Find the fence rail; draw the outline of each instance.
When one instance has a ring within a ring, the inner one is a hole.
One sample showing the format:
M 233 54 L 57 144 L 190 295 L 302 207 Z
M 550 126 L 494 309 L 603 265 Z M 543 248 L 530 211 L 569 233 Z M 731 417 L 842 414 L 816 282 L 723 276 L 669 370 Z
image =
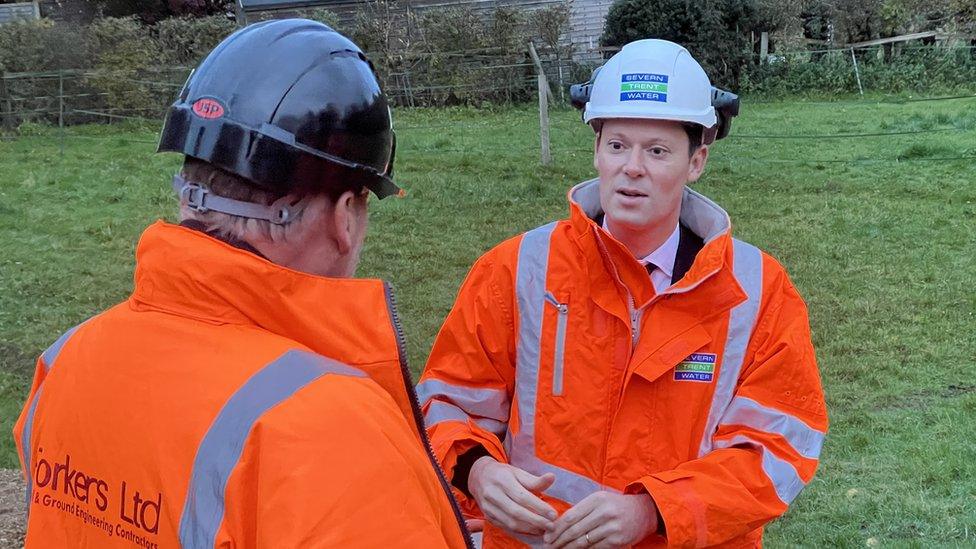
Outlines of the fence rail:
M 976 81 L 976 45 L 917 46 L 913 44 L 854 45 L 843 49 L 836 48 L 773 52 L 760 64 L 758 54 L 742 85 L 748 94 L 794 94 L 819 89 L 824 93 L 838 93 L 890 91 L 891 86 L 902 85 L 906 90 L 929 81 L 924 75 L 939 70 L 941 77 L 971 83 Z M 154 66 L 137 69 L 70 69 L 0 74 L 0 126 L 8 133 L 26 121 L 73 124 L 99 121 L 93 113 L 122 108 L 146 118 L 160 118 L 186 80 L 192 68 L 185 66 Z M 415 52 L 376 61 L 381 68 L 385 62 L 384 89 L 393 105 L 414 107 L 465 104 L 535 102 L 538 67 L 528 47 L 522 53 L 492 48 L 443 52 Z M 537 56 L 551 91 L 548 100 L 565 102 L 568 84 L 588 79 L 592 67 L 580 65 L 540 49 Z M 886 73 L 885 64 L 903 63 Z M 959 75 L 951 76 L 959 66 Z
M 116 139 L 109 136 L 85 135 L 72 132 L 70 128 L 78 124 L 131 122 L 157 124 L 191 72 L 190 67 L 150 67 L 143 70 L 71 70 L 7 73 L 0 76 L 0 137 L 10 140 L 25 121 L 57 126 L 61 152 L 67 139 Z M 552 148 L 552 137 L 564 132 L 577 131 L 549 118 L 550 105 L 555 101 L 557 107 L 569 82 L 580 76 L 578 68 L 556 59 L 541 57 L 529 47 L 525 58 L 509 63 L 501 63 L 481 50 L 466 56 L 460 51 L 436 59 L 449 65 L 448 69 L 435 75 L 403 65 L 386 75 L 384 89 L 392 103 L 399 106 L 420 106 L 491 102 L 539 102 L 540 162 L 548 165 L 554 154 L 586 152 L 590 149 Z M 899 131 L 850 133 L 782 134 L 734 133 L 730 138 L 737 141 L 782 140 L 893 139 L 921 134 L 951 133 L 971 130 L 944 125 Z M 857 81 L 858 88 L 872 89 L 877 67 L 868 62 L 858 69 L 858 57 L 851 48 L 825 54 L 831 70 Z M 942 158 L 806 159 L 736 158 L 742 162 L 810 164 L 934 161 L 950 162 L 975 159 L 968 154 Z M 933 95 L 897 100 L 907 102 L 976 99 L 976 92 L 951 95 Z M 400 133 L 437 127 L 454 133 L 472 130 L 462 124 L 437 124 L 420 127 L 396 127 Z M 464 153 L 466 149 L 404 149 L 422 153 Z M 957 56 L 956 50 L 976 53 L 965 48 L 929 50 Z M 831 104 L 881 102 L 861 100 L 821 102 Z M 817 54 L 815 50 L 806 53 L 807 58 Z M 773 71 L 783 68 L 767 64 Z M 504 153 L 507 148 L 491 152 Z
M 138 70 L 91 70 L 69 69 L 53 71 L 21 72 L 0 74 L 0 125 L 8 131 L 25 122 L 63 122 L 70 125 L 95 121 L 82 115 L 119 107 L 134 110 L 149 118 L 161 116 L 185 83 L 191 67 L 150 67 Z M 453 52 L 449 55 L 431 54 L 428 59 L 436 59 L 440 66 L 434 74 L 423 67 L 413 68 L 408 64 L 388 73 L 384 79 L 384 90 L 391 103 L 398 106 L 435 106 L 489 102 L 526 102 L 535 97 L 535 67 L 528 57 L 511 62 L 503 62 L 479 50 L 470 56 L 464 58 L 464 52 Z M 571 62 L 567 60 L 545 60 L 546 71 L 556 85 L 569 86 L 563 80 L 572 74 Z M 69 117 L 54 119 L 50 115 L 59 113 L 62 108 Z

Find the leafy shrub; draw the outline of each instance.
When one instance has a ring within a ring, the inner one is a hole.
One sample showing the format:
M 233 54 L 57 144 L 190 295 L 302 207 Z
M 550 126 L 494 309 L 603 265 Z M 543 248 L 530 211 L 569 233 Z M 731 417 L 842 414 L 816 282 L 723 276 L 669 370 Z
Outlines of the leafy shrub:
M 394 0 L 367 0 L 357 14 L 352 30 L 349 37 L 368 54 L 372 62 L 384 73 L 395 71 L 401 66 L 404 58 L 416 51 L 418 41 L 415 16 L 411 11 L 400 7 Z
M 298 14 L 302 17 L 323 23 L 340 32 L 346 34 L 341 27 L 342 26 L 338 15 L 328 9 L 322 8 L 310 8 L 302 11 Z
M 886 60 L 875 50 L 868 51 L 858 50 L 858 64 L 862 85 L 866 91 L 889 93 L 920 93 L 935 94 L 958 90 L 972 91 L 976 76 L 976 59 L 965 49 L 954 50 L 931 47 L 907 50 Z M 741 91 L 746 94 L 765 96 L 817 96 L 858 93 L 858 86 L 850 50 L 841 50 L 818 56 L 803 54 L 774 57 L 770 63 L 749 67 L 742 79 Z
M 489 15 L 480 14 L 467 6 L 426 11 L 420 21 L 426 53 L 418 70 L 413 70 L 412 75 L 422 74 L 423 86 L 427 89 L 425 102 L 431 104 L 471 104 L 485 101 L 506 102 L 523 99 L 528 96 L 526 85 L 527 77 L 532 71 L 524 67 L 528 37 L 525 15 L 508 8 L 498 8 Z
M 59 78 L 58 71 L 80 67 L 84 68 L 90 63 L 83 28 L 68 24 L 56 24 L 49 20 L 11 22 L 0 26 L 0 73 L 37 73 L 16 78 L 5 79 L 0 85 L 0 121 L 5 128 L 15 127 L 26 121 L 56 121 L 62 108 L 61 95 L 89 97 L 94 92 L 83 83 L 73 79 Z
M 486 46 L 487 38 L 486 28 L 484 23 L 470 6 L 458 6 L 431 10 L 424 13 L 421 20 L 421 24 L 427 45 L 431 51 L 449 54 L 453 53 L 480 49 Z
M 535 10 L 531 12 L 529 18 L 531 22 L 531 32 L 538 37 L 542 44 L 548 47 L 556 56 L 557 60 L 571 55 L 571 45 L 563 45 L 563 39 L 568 29 L 570 18 L 570 6 L 566 3 L 559 3 Z
M 502 6 L 495 9 L 491 16 L 489 32 L 486 38 L 489 46 L 505 52 L 522 52 L 526 46 L 526 11 L 515 8 Z
M 74 25 L 58 24 L 46 19 L 29 21 L 15 21 L 0 26 L 0 72 L 37 72 L 64 69 L 83 68 L 89 63 L 83 29 Z
M 159 52 L 157 61 L 158 65 L 195 66 L 224 38 L 236 30 L 236 23 L 222 16 L 211 16 L 201 18 L 183 17 L 166 19 L 155 25 L 154 29 Z
M 158 86 L 147 74 L 156 65 L 159 57 L 159 46 L 155 39 L 151 37 L 144 26 L 136 18 L 106 18 L 97 20 L 88 27 L 88 41 L 95 72 L 87 78 L 92 87 L 106 96 L 106 101 L 123 114 L 148 115 L 157 111 L 172 93 L 166 86 Z
M 737 89 L 742 68 L 752 60 L 749 32 L 756 29 L 758 14 L 753 0 L 719 0 L 712 2 L 689 2 L 685 0 L 659 0 L 653 3 L 642 0 L 617 0 L 610 8 L 601 39 L 602 45 L 620 47 L 634 40 L 653 38 L 670 40 L 687 48 L 709 75 L 713 84 Z

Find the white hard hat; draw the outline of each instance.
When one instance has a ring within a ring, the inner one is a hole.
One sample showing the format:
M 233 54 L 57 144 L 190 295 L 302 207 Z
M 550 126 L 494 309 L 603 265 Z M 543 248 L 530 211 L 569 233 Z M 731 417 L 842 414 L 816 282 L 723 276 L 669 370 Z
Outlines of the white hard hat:
M 670 120 L 699 124 L 707 129 L 716 126 L 718 121 L 712 102 L 712 86 L 704 70 L 685 48 L 667 40 L 647 39 L 628 43 L 600 69 L 593 82 L 589 100 L 586 104 L 583 116 L 584 122 L 592 124 L 602 119 L 615 118 L 632 118 Z

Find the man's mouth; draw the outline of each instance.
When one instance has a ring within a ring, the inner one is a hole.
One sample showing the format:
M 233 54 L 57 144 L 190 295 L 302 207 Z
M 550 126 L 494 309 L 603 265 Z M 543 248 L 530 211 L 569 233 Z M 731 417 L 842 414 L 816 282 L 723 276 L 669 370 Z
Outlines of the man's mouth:
M 623 188 L 625 189 L 618 189 L 617 192 L 625 196 L 630 197 L 646 197 L 647 194 L 636 190 Z

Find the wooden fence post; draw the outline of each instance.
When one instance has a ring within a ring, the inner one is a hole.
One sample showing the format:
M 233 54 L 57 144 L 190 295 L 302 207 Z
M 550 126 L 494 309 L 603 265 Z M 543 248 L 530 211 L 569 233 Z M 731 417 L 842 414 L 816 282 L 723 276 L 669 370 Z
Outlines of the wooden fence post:
M 548 88 L 545 75 L 540 73 L 538 76 L 538 87 L 539 103 L 540 125 L 541 159 L 541 164 L 548 167 L 551 163 L 551 157 L 549 128 L 548 105 Z
M 2 99 L 3 105 L 3 114 L 0 118 L 4 130 L 12 130 L 15 126 L 13 109 L 7 87 L 7 75 L 5 71 L 4 73 L 0 74 L 0 99 Z
M 853 46 L 850 50 L 852 58 L 860 94 L 862 96 L 864 95 L 860 77 L 859 74 L 859 70 Z
M 60 156 L 64 157 L 64 142 L 65 138 L 64 133 L 64 77 L 63 70 L 58 70 L 59 80 L 59 114 L 58 118 L 59 128 Z
M 534 46 L 534 42 L 529 41 L 529 52 L 537 71 L 537 74 L 543 78 L 544 86 L 546 92 L 548 96 L 548 99 L 554 101 L 554 97 L 551 90 L 540 59 Z

